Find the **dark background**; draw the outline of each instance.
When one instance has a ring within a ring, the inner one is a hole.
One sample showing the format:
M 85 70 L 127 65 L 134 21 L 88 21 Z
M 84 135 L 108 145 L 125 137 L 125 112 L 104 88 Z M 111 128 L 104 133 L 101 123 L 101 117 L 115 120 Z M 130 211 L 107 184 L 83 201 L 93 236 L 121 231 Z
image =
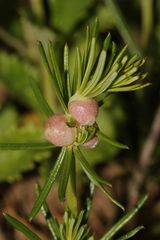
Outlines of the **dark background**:
M 84 42 L 86 26 L 92 24 L 97 16 L 100 22 L 100 31 L 98 39 L 100 45 L 108 31 L 119 48 L 128 43 L 129 55 L 137 54 L 141 57 L 146 57 L 146 62 L 143 70 L 148 73 L 147 79 L 152 85 L 146 89 L 135 92 L 115 94 L 108 101 L 100 112 L 98 121 L 104 131 L 110 136 L 129 145 L 130 151 L 121 151 L 111 146 L 102 144 L 94 150 L 85 153 L 90 162 L 99 174 L 113 183 L 113 194 L 125 205 L 126 209 L 133 207 L 139 197 L 146 192 L 150 193 L 148 201 L 138 214 L 117 236 L 121 235 L 138 225 L 142 225 L 146 227 L 133 239 L 160 240 L 160 191 L 159 187 L 160 179 L 160 143 L 159 139 L 160 131 L 160 107 L 159 103 L 160 93 L 160 1 L 148 0 L 115 0 L 113 6 L 113 1 L 79 0 L 38 0 L 20 1 L 0 0 L 0 142 L 15 141 L 24 142 L 32 140 L 38 140 L 43 138 L 43 127 L 44 119 L 40 112 L 28 83 L 29 76 L 33 76 L 37 81 L 49 103 L 53 105 L 55 109 L 59 109 L 55 94 L 51 89 L 48 76 L 42 64 L 37 48 L 37 40 L 41 40 L 46 45 L 48 40 L 52 40 L 56 47 L 58 59 L 61 65 L 63 48 L 66 41 L 70 49 L 70 67 L 72 72 L 74 62 L 75 48 L 78 45 L 82 47 Z M 8 212 L 28 224 L 27 217 L 35 200 L 34 185 L 39 176 L 43 180 L 47 175 L 53 160 L 57 155 L 57 149 L 52 153 L 48 151 L 38 152 L 28 151 L 0 152 L 0 212 Z M 100 191 L 96 190 L 93 202 L 93 209 L 90 215 L 89 223 L 94 232 L 97 240 L 122 215 L 121 211 L 106 199 Z M 6 223 L 0 214 L 0 240 L 21 240 L 25 238 Z M 48 199 L 53 214 L 61 220 L 63 212 L 63 207 L 58 201 L 56 188 L 54 188 Z M 44 240 L 49 238 L 48 231 L 43 219 L 40 214 L 33 223 L 32 227 Z M 82 208 L 87 188 L 87 181 L 79 170 L 80 179 L 79 186 L 79 203 Z

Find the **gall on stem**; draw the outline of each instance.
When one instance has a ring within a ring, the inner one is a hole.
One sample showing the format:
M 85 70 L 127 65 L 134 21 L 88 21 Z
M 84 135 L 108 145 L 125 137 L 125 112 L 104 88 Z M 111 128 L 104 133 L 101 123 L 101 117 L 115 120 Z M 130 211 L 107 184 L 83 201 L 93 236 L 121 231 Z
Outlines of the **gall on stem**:
M 67 119 L 65 115 L 59 114 L 57 114 L 49 118 L 48 119 L 45 124 L 44 134 L 46 139 L 53 144 L 60 147 L 65 146 L 67 146 L 73 144 L 76 138 L 76 136 L 77 132 L 76 127 L 72 127 L 67 123 Z
M 76 121 L 81 125 L 90 125 L 90 126 L 94 124 L 96 120 L 96 118 L 98 114 L 98 105 L 95 99 L 85 98 L 74 96 L 70 99 L 68 106 L 68 108 L 69 112 Z

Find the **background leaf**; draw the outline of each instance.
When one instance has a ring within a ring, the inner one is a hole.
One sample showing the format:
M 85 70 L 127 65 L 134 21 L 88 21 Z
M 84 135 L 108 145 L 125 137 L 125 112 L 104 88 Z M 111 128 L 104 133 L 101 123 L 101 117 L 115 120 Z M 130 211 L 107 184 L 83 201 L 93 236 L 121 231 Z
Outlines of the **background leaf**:
M 40 161 L 46 159 L 50 156 L 50 152 L 48 150 L 38 151 L 33 151 L 25 150 L 23 151 L 0 151 L 0 181 L 7 181 L 11 182 L 21 177 L 22 172 L 33 169 L 34 167 L 34 161 Z M 24 142 L 24 138 L 26 142 L 32 141 L 38 141 L 43 140 L 41 127 L 35 127 L 35 125 L 31 124 L 18 128 L 18 115 L 14 109 L 10 107 L 1 113 L 0 118 L 0 142 Z
M 52 26 L 64 33 L 68 33 L 73 30 L 73 29 L 79 21 L 83 19 L 87 14 L 88 9 L 91 5 L 93 1 L 94 0 L 83 0 L 79 1 L 71 0 L 60 0 L 62 1 L 56 0 L 49 0 L 49 4 L 51 11 L 51 22 Z

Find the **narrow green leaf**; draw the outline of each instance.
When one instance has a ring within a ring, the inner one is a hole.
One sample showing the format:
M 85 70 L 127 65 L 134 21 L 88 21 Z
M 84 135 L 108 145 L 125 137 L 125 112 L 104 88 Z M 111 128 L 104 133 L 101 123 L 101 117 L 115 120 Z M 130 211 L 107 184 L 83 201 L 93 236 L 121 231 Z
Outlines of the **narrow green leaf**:
M 108 61 L 106 65 L 106 67 L 103 74 L 103 77 L 105 77 L 108 73 L 110 69 L 114 59 L 116 52 L 116 45 L 113 41 L 112 43 L 111 54 Z
M 31 77 L 30 80 L 30 84 L 32 88 L 33 92 L 42 112 L 48 117 L 52 116 L 54 114 L 53 110 L 52 110 L 47 102 L 44 98 L 40 91 L 40 90 L 37 84 L 36 85 L 36 81 L 34 81 Z
M 126 47 L 125 45 L 116 57 L 113 63 L 114 64 L 118 63 L 122 58 L 124 55 L 128 47 L 127 44 Z
M 63 162 L 66 151 L 66 148 L 62 148 L 62 149 L 56 162 L 50 173 L 48 178 L 45 184 L 42 189 L 41 193 L 40 194 L 36 200 L 36 202 L 35 202 L 29 217 L 30 222 L 33 219 L 40 209 L 46 198 L 52 186 L 56 179 L 57 175 L 59 172 L 61 166 Z
M 64 94 L 62 80 L 60 73 L 60 71 L 58 65 L 56 61 L 56 57 L 54 51 L 53 46 L 51 42 L 49 42 L 48 47 L 49 54 L 51 63 L 52 63 L 53 73 L 52 71 L 51 77 L 52 83 L 58 99 L 62 107 L 65 112 L 68 112 L 68 110 L 65 104 L 64 99 Z
M 0 150 L 13 150 L 11 151 L 16 150 L 38 150 L 51 149 L 55 147 L 54 145 L 46 142 L 37 143 L 33 142 L 34 143 L 0 143 Z
M 71 166 L 70 173 L 70 174 L 67 186 L 66 195 L 66 203 L 67 205 L 70 210 L 70 211 L 74 217 L 76 217 L 78 213 L 77 198 L 77 192 L 76 185 L 77 187 L 76 180 L 77 180 L 76 177 L 76 166 L 75 157 L 73 153 L 72 158 Z
M 117 78 L 113 86 L 114 88 L 117 87 L 125 86 L 130 84 L 140 79 L 140 75 L 137 74 L 137 75 L 129 77 L 128 77 L 125 75 L 120 76 L 118 79 Z
M 144 226 L 139 226 L 137 227 L 126 234 L 116 240 L 126 240 L 132 237 L 136 234 L 141 230 L 144 229 Z
M 60 201 L 64 201 L 65 197 L 66 190 L 67 186 L 70 173 L 71 166 L 72 160 L 72 147 L 69 146 L 67 149 L 65 157 L 60 175 L 58 191 Z
M 129 59 L 126 65 L 126 69 L 127 68 L 129 67 L 137 61 L 138 55 L 135 55 Z
M 92 38 L 91 43 L 90 51 L 89 54 L 88 61 L 84 76 L 82 82 L 81 86 L 79 90 L 80 93 L 84 90 L 89 79 L 92 69 L 94 62 L 95 55 L 96 51 L 96 38 Z
M 92 91 L 95 87 L 99 81 L 101 77 L 103 72 L 106 59 L 106 52 L 107 51 L 103 50 L 101 52 L 97 66 L 97 67 L 94 74 L 92 78 L 88 83 L 86 88 L 85 89 L 81 94 L 83 96 L 85 96 L 91 92 L 92 92 Z
M 77 79 L 74 79 L 75 82 L 76 80 L 76 85 L 77 85 L 76 87 L 77 91 L 80 87 L 82 79 L 82 63 L 81 56 L 79 48 L 77 48 Z
M 90 97 L 95 97 L 99 95 L 108 89 L 112 86 L 118 74 L 119 64 L 117 63 L 115 64 L 114 64 L 112 68 L 105 77 L 101 80 L 90 94 Z
M 33 240 L 40 240 L 39 236 L 38 236 L 34 233 L 27 227 L 21 222 L 13 217 L 7 214 L 3 214 L 5 218 L 12 226 L 25 235 L 28 239 Z
M 148 197 L 147 195 L 143 195 L 145 196 L 141 197 L 136 206 L 127 213 L 112 227 L 101 239 L 102 240 L 108 240 L 112 238 L 128 221 L 135 215 L 144 204 L 146 201 Z
M 75 149 L 75 153 L 84 171 L 90 180 L 91 181 L 104 192 L 107 196 L 112 202 L 123 210 L 124 210 L 124 208 L 118 201 L 114 199 L 110 193 L 105 189 L 103 185 L 104 185 L 104 180 L 102 180 L 102 183 L 99 176 L 94 172 L 89 164 L 79 149 Z M 105 182 L 106 185 L 109 185 L 107 184 L 109 183 Z
M 145 83 L 147 84 L 135 84 L 130 86 L 120 87 L 119 87 L 108 89 L 108 92 L 120 92 L 133 91 L 142 89 L 151 85 L 150 83 Z
M 89 188 L 89 194 L 86 198 L 86 208 L 85 217 L 87 221 L 88 219 L 88 218 L 90 211 L 92 207 L 93 200 L 93 196 L 95 188 L 95 186 L 93 182 L 90 182 L 90 187 L 89 185 L 90 190 Z
M 95 87 L 94 91 L 90 93 L 90 97 L 95 97 L 105 92 L 105 91 L 109 91 L 113 84 L 116 80 L 116 78 L 118 74 L 118 72 L 114 71 L 110 71 L 108 75 L 108 76 L 105 77 L 97 86 L 98 87 Z M 119 65 L 115 65 L 115 67 L 117 66 L 118 69 L 118 66 Z
M 86 36 L 85 47 L 83 59 L 82 66 L 82 71 L 83 69 L 82 73 L 84 74 L 84 73 L 86 66 L 88 58 L 89 51 L 90 45 L 90 30 L 88 25 L 86 31 Z
M 107 51 L 110 45 L 111 41 L 111 35 L 109 32 L 108 34 L 104 41 L 103 45 L 103 49 Z
M 51 233 L 55 240 L 57 240 L 57 239 L 59 232 L 58 230 L 57 232 L 57 223 L 58 225 L 58 229 L 59 227 L 59 225 L 57 221 L 55 218 L 52 218 L 52 215 L 46 202 L 44 200 L 44 202 L 41 208 L 43 214 L 45 218 L 49 229 Z M 36 190 L 37 196 L 39 196 L 41 192 L 41 189 L 39 185 L 37 183 L 36 185 Z
M 38 42 L 38 45 L 41 56 L 44 63 L 52 81 L 52 83 L 58 99 L 62 107 L 65 112 L 68 112 L 68 110 L 64 102 L 60 87 L 59 86 L 57 82 L 57 78 L 56 77 L 58 76 L 59 81 L 60 81 L 60 77 L 58 72 L 56 70 L 56 73 L 53 73 L 51 69 L 48 61 L 47 58 L 44 48 L 41 42 Z M 52 46 L 53 47 L 51 43 L 49 43 L 48 48 L 49 46 L 49 50 L 50 58 L 52 58 L 54 59 L 51 59 L 52 65 L 54 62 L 54 65 L 56 60 L 53 58 Z M 56 67 L 55 64 L 54 67 Z M 53 70 L 55 70 L 54 68 Z M 57 73 L 57 76 L 56 75 Z
M 50 60 L 51 62 L 52 68 L 55 74 L 56 80 L 58 87 L 58 89 L 63 97 L 64 94 L 63 90 L 63 82 L 59 67 L 57 62 L 56 59 L 55 51 L 52 43 L 50 41 L 48 44 L 48 48 Z
M 76 57 L 75 60 L 73 73 L 73 75 L 71 79 L 71 86 L 72 94 L 73 96 L 76 92 L 77 88 L 77 81 L 76 81 L 78 74 L 78 62 L 76 61 L 78 61 Z
M 44 48 L 41 42 L 39 40 L 38 42 L 38 48 L 41 56 L 44 64 L 50 76 L 52 77 L 52 72 L 48 61 L 47 58 Z
M 72 237 L 74 238 L 72 239 L 75 239 L 77 235 L 77 233 L 79 229 L 84 215 L 84 211 L 81 211 L 78 216 L 78 218 L 74 227 L 73 233 Z
M 67 103 L 68 101 L 68 100 L 71 96 L 72 92 L 71 94 L 71 85 L 69 71 L 69 49 L 67 43 L 66 43 L 64 47 L 64 74 L 66 86 L 67 92 L 66 96 L 67 98 Z
M 115 147 L 122 149 L 128 149 L 130 148 L 126 145 L 120 143 L 116 141 L 111 139 L 106 135 L 103 133 L 99 131 L 97 133 L 98 138 L 99 137 L 108 143 Z
M 93 26 L 92 33 L 92 37 L 95 38 L 97 37 L 99 29 L 99 23 L 98 18 L 96 18 Z

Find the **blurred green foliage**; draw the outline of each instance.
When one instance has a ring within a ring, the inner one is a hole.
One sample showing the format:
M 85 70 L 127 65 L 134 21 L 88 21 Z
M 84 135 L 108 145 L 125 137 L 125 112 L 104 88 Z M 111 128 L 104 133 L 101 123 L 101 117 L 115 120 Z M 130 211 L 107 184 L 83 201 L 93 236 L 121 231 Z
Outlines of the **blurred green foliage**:
M 97 16 L 100 21 L 100 32 L 99 43 L 110 30 L 113 39 L 116 43 L 120 47 L 127 43 L 129 47 L 130 55 L 134 52 L 147 57 L 144 71 L 149 72 L 148 78 L 152 85 L 149 89 L 134 93 L 120 94 L 107 100 L 105 106 L 101 109 L 98 121 L 99 121 L 103 131 L 111 136 L 129 145 L 131 150 L 127 153 L 107 145 L 102 142 L 95 150 L 85 152 L 85 153 L 91 164 L 105 163 L 123 159 L 133 159 L 133 165 L 138 157 L 153 120 L 157 108 L 159 104 L 160 86 L 160 1 L 148 0 L 137 0 L 133 1 L 123 0 L 104 0 L 100 1 L 92 0 L 36 0 L 22 1 L 18 0 L 12 1 L 7 0 L 5 1 L 0 1 L 0 142 L 9 141 L 25 141 L 42 139 L 42 126 L 36 125 L 29 122 L 20 127 L 20 120 L 26 113 L 35 112 L 42 123 L 43 119 L 38 114 L 38 108 L 27 79 L 31 76 L 36 79 L 44 95 L 50 104 L 53 104 L 55 110 L 59 110 L 55 94 L 52 90 L 47 75 L 41 62 L 37 47 L 36 41 L 41 40 L 47 47 L 48 39 L 54 42 L 59 60 L 61 59 L 62 53 L 62 48 L 67 40 L 70 50 L 71 71 L 74 66 L 75 59 L 73 55 L 77 44 L 83 49 L 85 33 L 84 30 Z M 51 159 L 51 153 L 47 151 L 45 152 L 19 151 L 11 152 L 0 152 L 0 181 L 13 181 L 20 177 L 22 173 L 34 168 L 34 161 L 47 159 Z M 154 169 L 150 174 L 154 179 L 158 179 L 159 171 L 154 170 L 159 168 L 159 164 L 157 160 Z M 155 154 L 153 154 L 153 158 L 159 159 L 160 154 L 159 140 L 155 147 Z M 155 236 L 159 234 L 158 225 L 153 226 Z

